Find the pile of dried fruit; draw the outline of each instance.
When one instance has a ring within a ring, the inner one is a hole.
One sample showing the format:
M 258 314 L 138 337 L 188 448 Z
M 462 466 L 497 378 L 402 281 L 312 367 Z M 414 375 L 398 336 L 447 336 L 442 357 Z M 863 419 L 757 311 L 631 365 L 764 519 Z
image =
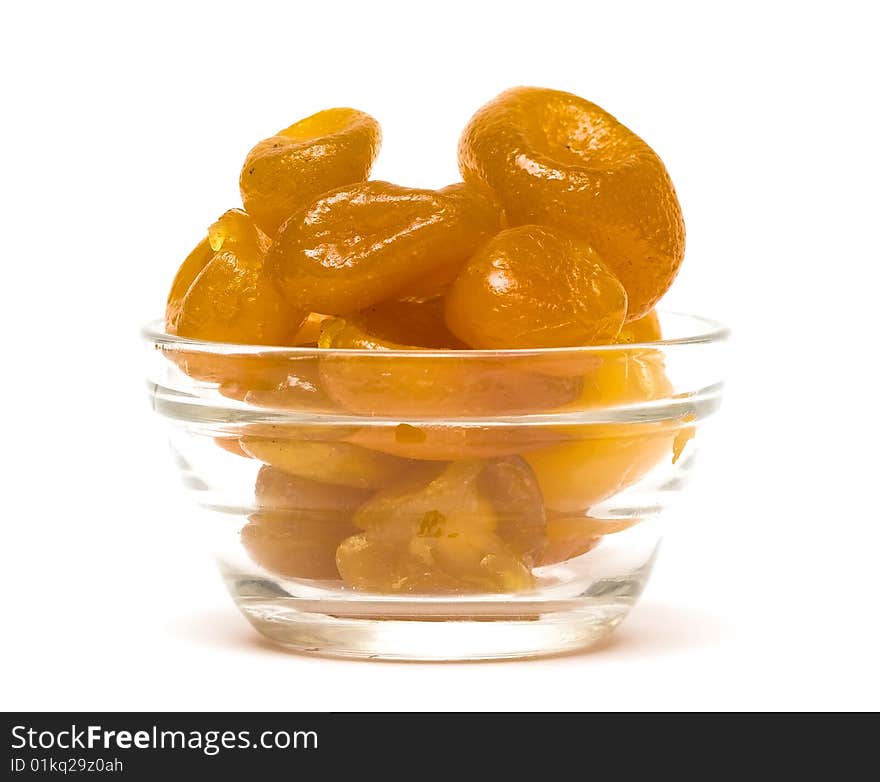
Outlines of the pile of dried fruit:
M 369 115 L 347 107 L 321 111 L 260 142 L 247 156 L 239 179 L 244 208 L 224 213 L 180 266 L 167 301 L 166 329 L 182 337 L 240 344 L 407 352 L 390 354 L 385 372 L 351 354 L 332 351 L 304 368 L 305 379 L 271 357 L 243 356 L 222 361 L 196 352 L 175 357 L 183 372 L 218 384 L 222 393 L 256 405 L 313 408 L 325 401 L 355 415 L 435 419 L 436 425 L 367 426 L 328 434 L 300 429 L 255 430 L 222 446 L 264 462 L 256 487 L 257 511 L 241 532 L 244 545 L 259 565 L 290 578 L 340 578 L 354 588 L 381 592 L 520 591 L 533 586 L 532 569 L 581 555 L 602 537 L 634 523 L 596 520 L 589 509 L 637 480 L 668 454 L 687 427 L 660 424 L 510 428 L 444 425 L 443 419 L 569 410 L 658 399 L 672 392 L 658 350 L 608 351 L 587 363 L 568 356 L 502 359 L 472 350 L 531 349 L 652 342 L 661 337 L 654 306 L 672 283 L 684 255 L 684 225 L 673 186 L 661 160 L 647 144 L 603 110 L 571 93 L 521 86 L 503 93 L 476 112 L 461 135 L 458 158 L 463 181 L 435 191 L 367 180 L 380 146 L 380 125 Z M 459 351 L 462 359 L 431 357 L 438 350 Z

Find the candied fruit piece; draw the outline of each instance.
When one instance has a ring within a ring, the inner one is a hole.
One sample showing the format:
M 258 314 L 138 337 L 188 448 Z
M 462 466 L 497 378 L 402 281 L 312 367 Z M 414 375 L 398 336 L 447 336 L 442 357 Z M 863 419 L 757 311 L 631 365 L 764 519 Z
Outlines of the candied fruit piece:
M 435 297 L 428 300 L 389 300 L 376 304 L 347 316 L 346 321 L 359 329 L 376 337 L 379 341 L 429 349 L 463 349 L 468 347 L 450 332 L 444 320 L 444 302 L 442 297 Z
M 318 313 L 310 313 L 302 324 L 284 344 L 297 347 L 306 346 L 317 346 L 318 340 L 323 323 L 331 317 Z
M 468 216 L 470 224 L 482 228 L 487 235 L 464 256 L 449 263 L 433 266 L 431 270 L 405 285 L 395 295 L 398 299 L 435 300 L 442 304 L 442 298 L 455 278 L 464 261 L 483 243 L 507 225 L 506 219 L 499 204 L 490 193 L 483 188 L 474 188 L 463 183 L 458 183 L 446 187 L 439 191 L 447 200 Z M 455 347 L 465 347 L 459 344 Z
M 352 486 L 319 482 L 294 475 L 265 464 L 260 468 L 255 485 L 255 497 L 257 505 L 260 509 L 274 511 L 307 512 L 315 516 L 344 516 L 347 520 L 370 495 L 371 491 Z
M 666 375 L 662 352 L 651 350 L 630 350 L 612 351 L 608 350 L 596 357 L 583 378 L 580 396 L 570 405 L 570 409 L 587 409 L 599 406 L 614 406 L 660 399 L 673 394 L 673 387 Z
M 549 427 L 493 426 L 442 424 L 416 425 L 403 423 L 392 426 L 371 426 L 358 429 L 347 440 L 369 448 L 407 458 L 421 460 L 447 461 L 512 455 L 548 446 L 565 439 L 564 435 Z
M 363 349 L 364 356 L 329 353 L 321 357 L 320 368 L 323 389 L 337 403 L 350 411 L 365 415 L 410 417 L 423 415 L 436 416 L 505 415 L 553 409 L 575 399 L 583 381 L 576 377 L 557 377 L 530 371 L 534 362 L 530 356 L 512 357 L 508 360 L 461 351 L 447 354 L 441 358 L 413 347 L 383 341 L 341 318 L 325 323 L 319 343 L 320 347 L 340 350 Z
M 433 563 L 445 574 L 464 586 L 469 591 L 505 593 L 526 591 L 534 587 L 534 580 L 529 569 L 497 535 L 482 533 L 456 536 L 448 533 L 439 535 L 427 544 Z M 417 541 L 423 543 L 423 538 Z
M 500 228 L 501 214 L 487 197 L 469 188 L 465 197 L 461 184 L 437 191 L 408 188 L 374 180 L 325 193 L 290 218 L 276 236 L 266 261 L 267 272 L 278 282 L 294 310 L 307 309 L 339 315 L 363 309 L 391 297 L 429 276 L 436 279 L 452 279 L 466 259 Z
M 423 476 L 412 476 L 406 481 L 379 492 L 360 508 L 354 518 L 355 526 L 386 538 L 408 539 L 417 534 L 430 534 L 431 522 L 441 521 L 444 531 L 463 533 L 478 529 L 491 531 L 495 527 L 496 519 L 491 505 L 477 487 L 477 480 L 485 465 L 481 460 L 455 462 L 426 482 Z
M 242 210 L 230 210 L 210 227 L 208 238 L 188 256 L 173 283 L 166 313 L 166 328 L 170 334 L 202 340 L 261 345 L 278 344 L 303 321 L 303 313 L 293 311 L 264 273 L 264 263 L 268 241 Z M 197 272 L 195 267 L 203 263 Z
M 603 536 L 625 530 L 638 523 L 640 519 L 621 519 L 609 520 L 597 519 L 586 516 L 564 516 L 548 518 L 546 528 L 547 545 L 543 550 L 538 562 L 541 567 L 570 560 L 594 549 L 601 541 Z
M 590 242 L 611 272 L 621 281 L 629 296 L 628 319 L 645 316 L 673 282 L 684 255 L 685 231 L 679 203 L 668 172 L 657 154 L 640 138 L 603 109 L 573 94 L 535 87 L 517 87 L 504 92 L 477 111 L 464 130 L 459 143 L 459 168 L 466 183 L 490 188 L 504 208 L 511 225 L 538 223 L 562 228 Z
M 318 344 L 319 348 L 342 350 L 404 351 L 408 350 L 417 351 L 417 346 L 392 342 L 371 333 L 355 323 L 353 319 L 331 318 L 323 323 L 319 337 Z
M 339 579 L 335 563 L 336 549 L 343 540 L 358 532 L 350 520 L 355 511 L 369 496 L 369 491 L 353 487 L 318 482 L 289 474 L 265 464 L 259 471 L 255 486 L 255 500 L 259 511 L 250 516 L 248 524 L 242 529 L 241 540 L 252 559 L 267 570 L 287 577 L 313 579 Z
M 547 542 L 547 527 L 543 499 L 537 479 L 530 465 L 518 455 L 488 461 L 478 478 L 478 487 L 490 501 L 497 519 L 496 531 L 500 539 L 505 542 L 512 552 L 530 566 L 540 561 Z
M 366 534 L 357 534 L 349 537 L 340 543 L 335 553 L 337 571 L 347 585 L 357 590 L 387 593 L 398 591 L 406 591 L 409 576 L 414 579 L 418 577 L 418 572 L 410 574 L 406 572 L 406 553 L 397 543 L 371 540 Z
M 579 428 L 580 434 L 577 438 L 548 448 L 524 453 L 523 457 L 532 467 L 538 479 L 547 508 L 555 511 L 572 512 L 582 511 L 618 493 L 644 476 L 670 452 L 675 434 L 674 427 L 654 424 L 639 424 L 585 425 Z
M 680 429 L 674 438 L 673 449 L 672 463 L 676 464 L 680 458 L 688 442 L 694 438 L 696 434 L 696 429 L 693 425 Z
M 225 396 L 259 407 L 278 409 L 325 411 L 339 409 L 337 405 L 324 393 L 321 383 L 318 357 L 313 355 L 295 356 L 284 354 L 242 357 L 237 364 L 238 372 L 227 370 L 220 379 L 219 391 Z
M 248 153 L 240 175 L 240 190 L 245 209 L 265 232 L 272 236 L 286 219 L 321 194 L 333 189 L 366 180 L 380 147 L 381 135 L 379 124 L 369 114 L 350 108 L 333 108 L 316 113 L 297 122 L 279 133 L 260 142 Z
M 522 455 L 534 469 L 548 509 L 570 513 L 584 511 L 639 480 L 669 453 L 680 426 L 677 422 L 636 422 L 615 424 L 588 424 L 562 427 L 569 439 L 547 448 L 527 452 Z M 665 374 L 662 353 L 651 350 L 605 351 L 584 379 L 580 398 L 561 409 L 570 412 L 598 407 L 611 407 L 660 399 L 671 394 L 674 389 Z
M 170 333 L 178 321 L 183 300 L 196 278 L 209 263 L 214 256 L 214 252 L 210 245 L 206 235 L 196 246 L 185 259 L 179 268 L 174 279 L 167 299 L 165 320 L 166 328 Z
M 654 309 L 647 314 L 640 318 L 628 322 L 623 326 L 615 341 L 619 344 L 630 344 L 654 342 L 662 339 L 662 333 L 658 315 Z
M 255 458 L 289 474 L 315 481 L 365 489 L 373 489 L 385 486 L 417 463 L 343 442 L 286 438 L 274 438 L 246 436 L 241 438 L 241 448 Z
M 432 594 L 476 592 L 499 593 L 527 591 L 533 587 L 533 579 L 528 569 L 494 536 L 414 538 L 408 546 L 375 539 L 367 534 L 358 534 L 342 542 L 336 553 L 337 568 L 344 582 L 355 589 L 383 593 L 415 593 Z
M 326 518 L 314 518 L 306 514 L 270 512 L 253 513 L 241 531 L 241 541 L 251 558 L 263 568 L 279 575 L 291 578 L 316 579 L 339 579 L 336 565 L 336 551 L 339 545 L 356 531 L 346 519 L 336 521 Z
M 390 593 L 411 592 L 439 593 L 452 592 L 514 592 L 532 589 L 533 579 L 527 566 L 495 531 L 498 520 L 493 506 L 477 484 L 487 464 L 481 461 L 461 461 L 452 464 L 431 480 L 410 480 L 399 486 L 380 492 L 365 503 L 355 515 L 354 521 L 364 532 L 343 542 L 337 550 L 337 567 L 344 581 L 356 589 Z
M 440 570 L 427 549 L 416 542 L 412 547 L 398 542 L 375 539 L 365 533 L 350 536 L 340 544 L 336 552 L 336 567 L 343 581 L 355 590 L 389 594 L 410 593 L 437 594 L 466 591 L 465 585 Z
M 618 334 L 626 316 L 627 298 L 622 285 L 606 268 L 589 244 L 557 230 L 540 226 L 528 225 L 501 232 L 469 260 L 455 280 L 446 296 L 446 321 L 452 332 L 472 347 L 483 349 L 565 347 L 612 342 Z

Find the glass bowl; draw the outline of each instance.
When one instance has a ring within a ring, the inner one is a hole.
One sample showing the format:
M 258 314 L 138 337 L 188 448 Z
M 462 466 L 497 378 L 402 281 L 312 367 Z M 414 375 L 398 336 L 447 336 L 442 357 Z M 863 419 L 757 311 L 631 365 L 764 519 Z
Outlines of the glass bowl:
M 352 657 L 449 660 L 539 656 L 587 647 L 605 636 L 626 616 L 646 584 L 673 501 L 688 481 L 706 422 L 719 406 L 726 330 L 714 321 L 661 312 L 664 341 L 583 348 L 494 351 L 375 351 L 249 346 L 194 341 L 166 334 L 158 322 L 144 328 L 152 406 L 168 423 L 172 450 L 232 599 L 254 627 L 268 639 L 299 651 Z

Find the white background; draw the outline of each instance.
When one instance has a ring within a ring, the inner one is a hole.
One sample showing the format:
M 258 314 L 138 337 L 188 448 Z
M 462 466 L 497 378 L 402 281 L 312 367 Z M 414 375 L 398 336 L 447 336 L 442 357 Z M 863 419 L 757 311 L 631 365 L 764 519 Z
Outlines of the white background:
M 878 192 L 877 27 L 869 3 L 697 3 L 447 3 L 15 3 L 2 11 L 0 167 L 3 479 L 1 707 L 11 709 L 797 709 L 878 708 L 878 441 Z M 142 322 L 159 314 L 175 267 L 219 212 L 238 204 L 237 177 L 242 157 L 255 141 L 320 108 L 354 104 L 383 123 L 384 147 L 374 175 L 405 184 L 439 186 L 456 180 L 455 146 L 459 130 L 473 110 L 505 87 L 523 83 L 569 89 L 601 104 L 650 142 L 666 161 L 678 189 L 688 227 L 688 258 L 665 306 L 715 316 L 735 329 L 729 388 L 713 446 L 669 534 L 647 595 L 612 640 L 590 653 L 534 662 L 438 665 L 347 662 L 299 657 L 264 645 L 236 613 L 187 519 L 188 508 L 145 396 L 137 331 Z

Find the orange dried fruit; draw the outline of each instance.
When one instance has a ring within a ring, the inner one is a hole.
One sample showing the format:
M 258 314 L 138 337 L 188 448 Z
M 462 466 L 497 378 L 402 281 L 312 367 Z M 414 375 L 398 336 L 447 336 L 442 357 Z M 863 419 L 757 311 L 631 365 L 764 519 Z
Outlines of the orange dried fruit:
M 616 494 L 641 478 L 669 454 L 681 423 L 671 422 L 600 423 L 566 426 L 561 428 L 568 439 L 547 448 L 526 452 L 522 456 L 534 470 L 548 509 L 566 513 L 579 513 Z M 603 351 L 597 362 L 585 376 L 580 398 L 561 409 L 568 412 L 620 406 L 661 399 L 672 394 L 673 388 L 666 375 L 661 352 L 650 350 L 623 350 Z
M 412 468 L 415 463 L 391 455 L 369 450 L 350 443 L 339 441 L 313 440 L 285 437 L 274 438 L 247 435 L 241 438 L 241 446 L 244 451 L 259 460 L 291 475 L 320 482 L 364 489 L 376 489 L 387 485 Z
M 590 551 L 598 545 L 604 535 L 622 531 L 631 527 L 638 523 L 640 519 L 603 520 L 584 516 L 561 516 L 547 519 L 547 544 L 538 563 L 543 567 L 572 559 Z
M 674 389 L 665 372 L 663 354 L 654 350 L 607 350 L 596 356 L 584 375 L 580 394 L 577 400 L 570 405 L 570 409 L 590 409 L 598 407 L 611 407 L 660 399 L 672 394 Z
M 267 271 L 277 281 L 293 308 L 333 314 L 347 314 L 383 301 L 430 277 L 435 285 L 453 278 L 466 259 L 500 228 L 501 215 L 491 200 L 477 191 L 458 184 L 438 191 L 403 187 L 379 181 L 369 181 L 325 193 L 289 219 L 277 235 L 267 259 Z
M 261 141 L 248 153 L 240 175 L 240 190 L 245 209 L 266 233 L 272 237 L 285 220 L 320 194 L 339 187 L 366 180 L 380 147 L 381 133 L 378 122 L 366 113 L 350 108 L 333 108 L 316 113 L 297 122 L 273 136 Z
M 662 340 L 662 332 L 659 318 L 655 310 L 651 310 L 649 313 L 640 318 L 626 322 L 615 340 L 619 344 L 630 344 L 654 342 Z
M 361 415 L 411 417 L 426 415 L 458 417 L 490 414 L 503 415 L 554 409 L 575 398 L 581 386 L 581 378 L 548 376 L 531 371 L 533 361 L 531 356 L 512 357 L 504 362 L 495 356 L 482 356 L 466 351 L 451 353 L 441 358 L 412 346 L 384 341 L 345 320 L 337 319 L 324 324 L 319 347 L 338 350 L 362 350 L 364 355 L 328 352 L 320 361 L 322 385 L 326 393 L 342 407 Z
M 355 515 L 354 521 L 364 532 L 343 542 L 337 550 L 337 567 L 344 581 L 356 589 L 385 593 L 512 592 L 527 590 L 534 586 L 531 573 L 523 562 L 494 531 L 498 521 L 494 508 L 477 483 L 487 463 L 479 461 L 460 461 L 451 465 L 430 480 L 410 480 L 396 487 L 382 491 L 365 503 Z
M 289 578 L 316 579 L 338 579 L 339 575 L 336 567 L 336 548 L 347 538 L 357 531 L 344 518 L 336 522 L 326 518 L 314 518 L 307 514 L 268 512 L 259 512 L 251 515 L 248 522 L 241 530 L 241 541 L 251 558 L 262 567 L 271 572 Z
M 449 423 L 433 424 L 414 424 L 402 423 L 395 425 L 376 425 L 359 428 L 346 439 L 351 442 L 379 451 L 411 459 L 435 461 L 453 461 L 459 459 L 474 459 L 513 455 L 548 446 L 565 439 L 564 435 L 549 427 L 495 426 L 466 425 Z
M 166 304 L 165 320 L 166 330 L 173 334 L 179 317 L 183 300 L 194 281 L 215 255 L 206 235 L 187 256 L 179 268 L 173 280 Z
M 310 313 L 302 324 L 283 344 L 298 347 L 308 347 L 317 346 L 322 324 L 331 317 L 318 313 Z
M 476 530 L 493 531 L 497 522 L 490 502 L 478 489 L 478 479 L 485 466 L 485 461 L 458 461 L 446 467 L 437 465 L 427 480 L 423 475 L 413 476 L 379 492 L 361 507 L 354 517 L 354 523 L 361 529 L 388 539 L 407 540 L 417 534 L 430 535 L 428 528 L 438 516 L 443 516 L 443 526 L 446 531 L 464 533 Z
M 260 509 L 270 511 L 307 512 L 314 514 L 341 515 L 349 520 L 357 509 L 371 494 L 370 490 L 334 483 L 325 483 L 302 478 L 265 464 L 260 468 L 255 485 L 255 501 Z
M 696 435 L 696 428 L 693 426 L 688 426 L 679 430 L 674 439 L 673 448 L 672 463 L 675 464 L 679 461 L 687 445 Z
M 676 432 L 674 427 L 655 424 L 634 424 L 623 424 L 582 426 L 578 437 L 555 446 L 525 453 L 523 457 L 532 466 L 538 479 L 548 509 L 569 513 L 581 512 L 618 493 L 643 477 L 670 453 Z
M 496 531 L 500 539 L 529 567 L 541 561 L 547 542 L 547 529 L 546 516 L 542 494 L 536 477 L 530 465 L 518 455 L 504 458 L 498 458 L 487 461 L 477 480 L 478 487 L 491 504 L 497 520 Z
M 236 357 L 238 372 L 228 371 L 220 378 L 219 392 L 223 395 L 257 407 L 276 409 L 322 411 L 338 410 L 338 406 L 325 394 L 321 385 L 318 356 L 313 354 L 295 355 L 281 353 L 269 355 L 258 354 L 246 357 Z
M 172 285 L 166 312 L 166 330 L 170 333 L 201 340 L 259 345 L 279 344 L 304 318 L 304 312 L 292 310 L 265 274 L 264 262 L 269 243 L 266 237 L 242 210 L 229 210 L 210 227 L 207 237 L 185 260 Z
M 457 276 L 446 297 L 446 321 L 452 332 L 473 348 L 488 349 L 564 347 L 608 343 L 616 338 L 626 317 L 627 297 L 622 285 L 607 269 L 588 243 L 551 228 L 528 225 L 502 231 L 471 258 Z
M 317 482 L 292 475 L 264 464 L 258 474 L 255 486 L 255 500 L 259 511 L 251 515 L 241 534 L 242 543 L 253 560 L 271 572 L 290 578 L 323 579 L 338 579 L 334 553 L 341 542 L 358 531 L 351 522 L 352 515 L 368 496 L 369 492 L 358 488 Z
M 386 300 L 346 316 L 346 321 L 362 331 L 375 337 L 378 341 L 428 349 L 464 349 L 468 347 L 449 331 L 444 319 L 444 301 L 441 296 L 426 300 Z
M 459 144 L 459 168 L 466 183 L 489 188 L 503 205 L 511 225 L 536 223 L 562 228 L 588 241 L 627 291 L 629 301 L 628 318 L 637 319 L 647 314 L 674 281 L 686 248 L 684 224 L 674 187 L 662 160 L 644 141 L 600 107 L 571 93 L 535 87 L 517 87 L 507 90 L 478 110 L 463 131 Z

